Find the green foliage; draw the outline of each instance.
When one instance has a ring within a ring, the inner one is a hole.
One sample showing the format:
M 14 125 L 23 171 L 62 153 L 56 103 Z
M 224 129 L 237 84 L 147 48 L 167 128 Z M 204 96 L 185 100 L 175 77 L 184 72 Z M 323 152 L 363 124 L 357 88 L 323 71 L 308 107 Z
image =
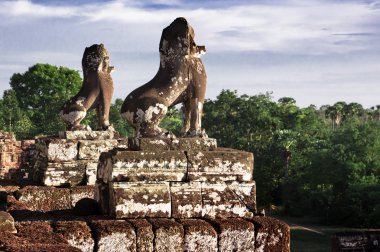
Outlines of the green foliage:
M 28 136 L 29 132 L 33 130 L 33 125 L 29 118 L 24 111 L 22 111 L 20 107 L 14 90 L 6 90 L 3 95 L 3 99 L 0 100 L 0 124 L 2 129 L 9 132 L 16 132 L 18 136 Z
M 182 125 L 182 116 L 180 112 L 180 110 L 175 107 L 170 107 L 172 108 L 169 108 L 168 112 L 163 120 L 161 121 L 160 126 L 161 127 L 166 129 L 170 131 L 176 135 L 176 136 L 180 136 L 180 133 Z
M 257 193 L 258 203 L 262 205 L 276 204 L 283 205 L 287 214 L 296 215 L 315 214 L 330 223 L 337 223 L 355 226 L 380 226 L 380 121 L 375 119 L 368 120 L 360 104 L 339 102 L 331 106 L 324 106 L 318 111 L 314 105 L 304 109 L 297 107 L 294 99 L 287 97 L 281 98 L 276 104 L 269 95 L 239 96 L 234 92 L 227 90 L 223 90 L 215 101 L 207 100 L 204 106 L 205 112 L 203 123 L 210 137 L 217 138 L 219 146 L 236 148 L 252 152 L 255 156 L 255 170 L 254 175 L 257 185 Z M 329 126 L 332 120 L 333 127 Z
M 120 112 L 123 101 L 122 99 L 116 99 L 114 103 L 111 105 L 110 112 L 110 116 L 109 114 L 111 124 L 114 126 L 115 130 L 119 132 L 121 136 L 125 137 L 132 136 L 133 134 L 133 130 L 122 118 Z
M 48 134 L 55 133 L 65 127 L 58 115 L 59 110 L 62 104 L 77 93 L 82 83 L 81 77 L 78 72 L 64 67 L 58 67 L 47 64 L 36 64 L 31 67 L 24 74 L 16 73 L 11 77 L 10 84 L 18 103 L 18 107 L 24 112 L 26 116 L 22 121 L 24 126 L 28 125 L 27 117 L 32 125 L 29 129 L 27 136 L 32 137 L 38 134 Z M 19 132 L 16 133 L 20 136 Z

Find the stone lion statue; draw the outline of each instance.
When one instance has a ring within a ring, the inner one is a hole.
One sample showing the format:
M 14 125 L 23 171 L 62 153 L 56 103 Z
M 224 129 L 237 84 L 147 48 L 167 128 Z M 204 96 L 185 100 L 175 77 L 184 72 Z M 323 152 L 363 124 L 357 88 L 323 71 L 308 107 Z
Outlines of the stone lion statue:
M 111 74 L 115 67 L 109 65 L 109 54 L 103 44 L 95 44 L 85 49 L 82 60 L 83 76 L 83 84 L 80 90 L 77 94 L 64 104 L 59 114 L 68 126 L 68 130 L 83 130 L 88 129 L 88 126 L 82 125 L 80 123 L 85 117 L 88 110 L 96 107 L 97 112 L 99 128 L 106 131 L 110 126 L 109 119 L 109 115 L 111 100 L 114 90 Z
M 208 137 L 201 128 L 201 120 L 206 87 L 206 75 L 203 63 L 200 58 L 201 54 L 205 54 L 205 46 L 197 46 L 194 41 L 195 34 L 192 27 L 185 18 L 181 17 L 176 19 L 167 27 L 163 31 L 159 45 L 160 59 L 160 65 L 157 73 L 152 80 L 131 92 L 126 98 L 122 106 L 121 111 L 122 117 L 135 129 L 135 137 L 165 137 L 169 135 L 168 131 L 158 126 L 170 107 L 180 103 L 183 103 L 183 124 L 181 132 L 182 136 L 187 137 Z

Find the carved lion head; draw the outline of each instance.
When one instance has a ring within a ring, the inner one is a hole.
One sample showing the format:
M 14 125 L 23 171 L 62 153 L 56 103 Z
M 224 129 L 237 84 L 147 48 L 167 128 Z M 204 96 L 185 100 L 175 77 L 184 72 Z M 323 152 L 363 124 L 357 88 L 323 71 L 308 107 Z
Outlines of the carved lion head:
M 82 62 L 82 67 L 84 72 L 90 71 L 94 71 L 101 72 L 99 71 L 111 72 L 114 68 L 113 66 L 109 66 L 109 55 L 107 50 L 104 46 L 103 44 L 94 44 L 93 46 L 87 47 L 86 48 L 83 55 Z
M 171 56 L 175 55 L 182 56 L 193 56 L 198 57 L 205 52 L 205 46 L 197 46 L 194 40 L 195 36 L 194 30 L 184 17 L 179 17 L 173 21 L 170 25 L 163 30 L 160 42 L 159 49 L 160 53 L 164 56 Z

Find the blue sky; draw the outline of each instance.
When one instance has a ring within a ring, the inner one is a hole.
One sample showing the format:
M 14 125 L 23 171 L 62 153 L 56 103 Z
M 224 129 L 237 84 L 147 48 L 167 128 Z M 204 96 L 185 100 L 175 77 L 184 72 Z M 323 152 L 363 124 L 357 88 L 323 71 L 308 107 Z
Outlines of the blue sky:
M 101 1 L 90 0 L 76 1 L 41 0 L 25 1 L 4 1 L 0 2 L 0 56 L 0 92 L 9 88 L 9 77 L 16 72 L 24 72 L 32 65 L 38 62 L 65 66 L 81 71 L 81 57 L 85 47 L 95 43 L 104 43 L 109 50 L 111 63 L 117 68 L 113 75 L 115 86 L 115 98 L 125 98 L 130 91 L 150 80 L 156 72 L 159 64 L 158 45 L 162 29 L 178 16 L 185 16 L 193 26 L 196 33 L 196 42 L 200 45 L 206 45 L 207 52 L 203 59 L 208 77 L 207 97 L 214 99 L 222 89 L 236 89 L 239 93 L 252 95 L 270 91 L 275 99 L 287 96 L 295 98 L 299 106 L 332 104 L 338 101 L 357 102 L 369 107 L 380 103 L 380 1 L 309 0 L 231 1 L 223 0 L 211 1 L 159 0 L 141 1 L 135 0 Z

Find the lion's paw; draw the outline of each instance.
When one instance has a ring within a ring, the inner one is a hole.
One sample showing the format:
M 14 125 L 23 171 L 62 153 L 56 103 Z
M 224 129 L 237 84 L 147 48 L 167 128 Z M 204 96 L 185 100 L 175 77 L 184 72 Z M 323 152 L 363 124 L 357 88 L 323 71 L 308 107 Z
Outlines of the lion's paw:
M 201 129 L 197 130 L 192 130 L 188 131 L 184 134 L 183 135 L 182 137 L 187 137 L 191 138 L 195 137 L 204 138 L 208 138 L 208 134 L 207 136 L 205 129 Z

